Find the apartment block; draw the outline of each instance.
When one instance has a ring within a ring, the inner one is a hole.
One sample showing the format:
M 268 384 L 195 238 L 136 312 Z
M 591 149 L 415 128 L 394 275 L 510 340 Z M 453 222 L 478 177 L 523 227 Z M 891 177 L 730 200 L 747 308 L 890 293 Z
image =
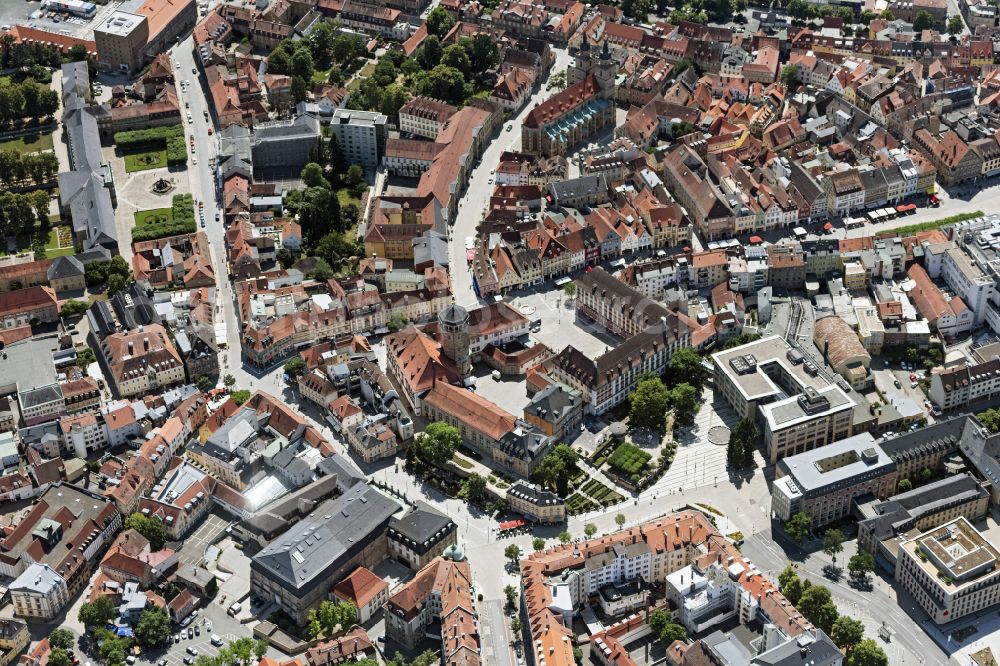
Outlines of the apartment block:
M 376 169 L 380 164 L 385 148 L 387 116 L 379 113 L 344 109 L 336 109 L 330 124 L 331 129 L 338 139 L 347 164 L 359 164 L 368 169 Z

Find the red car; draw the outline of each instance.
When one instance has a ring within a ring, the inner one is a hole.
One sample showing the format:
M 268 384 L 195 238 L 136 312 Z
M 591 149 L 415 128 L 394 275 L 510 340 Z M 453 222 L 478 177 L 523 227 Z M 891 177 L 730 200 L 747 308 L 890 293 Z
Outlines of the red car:
M 212 135 L 213 134 L 213 130 L 210 126 L 207 131 L 208 135 Z

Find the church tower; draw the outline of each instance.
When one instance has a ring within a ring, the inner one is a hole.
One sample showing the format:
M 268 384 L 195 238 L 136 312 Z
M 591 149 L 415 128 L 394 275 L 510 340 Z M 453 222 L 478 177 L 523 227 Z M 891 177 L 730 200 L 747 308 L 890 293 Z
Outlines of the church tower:
M 471 373 L 470 346 L 470 336 L 469 329 L 470 317 L 468 311 L 461 306 L 453 303 L 442 310 L 439 314 L 439 339 L 444 355 L 454 361 L 460 374 L 465 377 Z
M 579 51 L 576 55 L 571 66 L 567 68 L 567 87 L 583 81 L 591 70 L 593 64 L 591 48 L 585 31 L 581 46 Z
M 596 58 L 592 67 L 592 71 L 601 93 L 601 97 L 608 99 L 614 97 L 617 72 L 617 66 L 610 53 L 607 40 L 605 40 L 599 56 Z

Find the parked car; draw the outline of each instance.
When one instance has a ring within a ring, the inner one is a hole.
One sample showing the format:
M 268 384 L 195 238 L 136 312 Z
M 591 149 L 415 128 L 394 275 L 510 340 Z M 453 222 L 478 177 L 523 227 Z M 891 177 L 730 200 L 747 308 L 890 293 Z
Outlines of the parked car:
M 189 627 L 187 631 L 188 637 L 190 639 L 192 639 L 194 637 L 193 628 Z
M 183 663 L 189 666 L 193 664 L 194 663 L 194 659 L 186 655 L 183 659 Z
M 187 646 L 186 651 L 187 653 L 193 656 L 197 656 L 198 655 L 198 651 L 195 647 L 191 646 Z

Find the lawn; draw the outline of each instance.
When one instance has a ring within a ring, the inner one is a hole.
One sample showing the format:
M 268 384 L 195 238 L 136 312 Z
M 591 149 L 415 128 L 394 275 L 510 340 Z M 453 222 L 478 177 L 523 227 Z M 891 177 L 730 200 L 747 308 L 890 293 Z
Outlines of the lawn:
M 340 205 L 342 208 L 348 204 L 352 204 L 360 208 L 360 200 L 350 188 L 346 187 L 342 187 L 337 190 L 337 194 Z
M 125 169 L 127 173 L 167 167 L 167 151 L 162 149 L 124 155 Z
M 50 132 L 49 134 L 38 134 L 0 141 L 0 151 L 8 151 L 13 150 L 23 155 L 24 154 L 49 151 L 53 150 L 53 137 Z
M 136 226 L 148 226 L 166 224 L 173 221 L 173 213 L 171 208 L 162 208 L 135 212 L 134 215 L 136 222 Z

